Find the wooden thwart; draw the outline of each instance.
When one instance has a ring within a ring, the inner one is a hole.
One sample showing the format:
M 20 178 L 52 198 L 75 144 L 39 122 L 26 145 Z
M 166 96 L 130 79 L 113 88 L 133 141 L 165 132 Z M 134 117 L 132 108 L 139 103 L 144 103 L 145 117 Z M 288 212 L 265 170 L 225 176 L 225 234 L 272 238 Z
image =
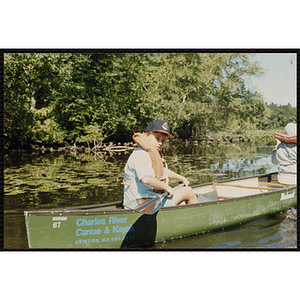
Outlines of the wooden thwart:
M 241 188 L 252 189 L 257 189 L 262 190 L 260 189 L 269 190 L 277 190 L 277 188 L 273 188 L 257 187 L 244 186 L 240 185 L 234 185 L 223 183 L 212 183 L 212 185 L 219 186 L 235 187 Z
M 283 187 L 286 186 L 290 186 L 286 184 L 281 184 L 277 182 L 258 182 L 258 184 L 265 185 L 270 185 Z
M 295 186 L 295 184 L 281 184 L 277 182 L 279 181 L 273 182 L 275 181 L 270 181 L 270 185 L 271 184 L 277 183 L 275 184 L 278 185 L 276 184 L 287 187 Z

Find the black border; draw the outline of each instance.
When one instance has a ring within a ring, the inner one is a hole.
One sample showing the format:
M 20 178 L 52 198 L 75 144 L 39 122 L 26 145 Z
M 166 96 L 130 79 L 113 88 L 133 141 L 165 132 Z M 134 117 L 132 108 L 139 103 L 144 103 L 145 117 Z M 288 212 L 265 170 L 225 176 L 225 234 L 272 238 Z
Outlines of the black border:
M 0 196 L 0 250 L 7 252 L 25 251 L 32 251 L 36 252 L 43 251 L 73 251 L 77 252 L 88 251 L 97 251 L 101 252 L 114 251 L 166 251 L 170 251 L 174 252 L 179 251 L 195 251 L 199 252 L 204 251 L 211 251 L 208 249 L 132 249 L 4 249 L 4 234 L 3 230 L 4 222 L 4 156 L 4 120 L 3 116 L 4 108 L 4 53 L 62 53 L 66 52 L 71 53 L 152 53 L 297 53 L 297 59 L 297 119 L 298 121 L 299 109 L 298 102 L 300 90 L 300 78 L 299 74 L 300 64 L 300 48 L 178 48 L 96 48 L 2 48 L 0 51 L 0 78 L 1 82 L 0 87 L 0 134 L 1 132 L 0 147 L 1 162 L 0 169 Z M 272 251 L 294 252 L 300 250 L 299 239 L 299 220 L 297 216 L 297 249 L 256 249 L 210 249 L 214 252 L 226 252 L 230 251 L 247 252 L 274 252 Z M 299 210 L 299 202 L 297 202 L 297 213 Z M 300 169 L 298 163 L 297 168 L 298 174 Z M 297 130 L 299 130 L 299 126 L 298 124 Z M 297 188 L 297 195 L 298 193 L 298 186 Z

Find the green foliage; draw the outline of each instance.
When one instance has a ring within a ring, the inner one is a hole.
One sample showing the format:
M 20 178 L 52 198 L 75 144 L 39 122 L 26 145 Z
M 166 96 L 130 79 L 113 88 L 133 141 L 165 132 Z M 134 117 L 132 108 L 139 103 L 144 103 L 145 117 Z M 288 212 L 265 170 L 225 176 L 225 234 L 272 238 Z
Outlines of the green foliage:
M 104 137 L 101 129 L 98 124 L 93 124 L 95 125 L 88 125 L 84 126 L 84 135 L 80 136 L 77 140 L 80 142 L 89 142 L 91 141 L 98 142 L 98 143 L 102 141 Z
M 24 147 L 32 143 L 48 144 L 101 141 L 106 138 L 116 141 L 129 141 L 134 131 L 144 131 L 148 123 L 155 119 L 164 119 L 169 123 L 175 136 L 182 138 L 201 138 L 207 131 L 232 130 L 241 130 L 247 127 L 269 128 L 295 119 L 295 110 L 289 106 L 290 118 L 286 114 L 286 110 L 272 106 L 266 106 L 261 95 L 247 90 L 242 76 L 247 75 L 260 76 L 263 70 L 255 63 L 250 63 L 249 54 L 239 53 L 111 53 L 107 54 L 35 53 L 13 53 L 4 55 L 5 121 L 5 144 L 9 147 Z
M 272 102 L 269 106 L 268 104 L 268 108 L 269 114 L 268 112 L 267 120 L 265 120 L 260 124 L 260 128 L 263 129 L 281 129 L 285 127 L 288 123 L 297 123 L 297 111 L 296 107 L 292 107 L 291 104 L 285 105 L 277 105 L 273 103 Z

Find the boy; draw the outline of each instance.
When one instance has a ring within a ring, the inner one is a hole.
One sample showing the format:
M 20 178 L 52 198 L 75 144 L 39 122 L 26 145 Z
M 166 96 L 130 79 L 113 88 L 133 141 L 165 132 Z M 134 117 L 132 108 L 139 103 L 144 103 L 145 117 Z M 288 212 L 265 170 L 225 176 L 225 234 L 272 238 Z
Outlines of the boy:
M 129 158 L 125 167 L 124 182 L 125 182 L 124 193 L 124 204 L 126 204 L 133 200 L 137 200 L 137 205 L 139 205 L 150 199 L 159 195 L 162 191 L 166 191 L 168 194 L 168 199 L 164 206 L 169 206 L 178 205 L 184 202 L 187 204 L 198 203 L 197 199 L 193 191 L 189 186 L 189 181 L 184 177 L 170 170 L 165 169 L 167 176 L 162 180 L 156 177 L 155 171 L 153 168 L 153 161 L 148 152 L 140 146 L 135 149 Z M 147 126 L 146 131 L 143 135 L 155 148 L 160 153 L 167 138 L 174 138 L 170 133 L 169 127 L 165 121 L 157 120 L 152 122 Z M 168 179 L 171 179 L 183 182 L 184 186 L 175 190 L 168 185 Z M 160 154 L 159 158 L 162 159 Z

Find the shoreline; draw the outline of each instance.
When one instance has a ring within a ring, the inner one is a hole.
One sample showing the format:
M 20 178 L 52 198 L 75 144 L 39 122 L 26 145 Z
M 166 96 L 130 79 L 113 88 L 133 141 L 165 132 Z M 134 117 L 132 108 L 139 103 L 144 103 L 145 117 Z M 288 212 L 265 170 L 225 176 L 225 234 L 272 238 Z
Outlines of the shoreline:
M 78 153 L 95 154 L 106 154 L 113 155 L 132 150 L 137 147 L 137 144 L 132 141 L 130 142 L 126 142 L 122 144 L 119 142 L 114 142 L 94 144 L 94 146 L 87 145 L 86 143 L 81 143 L 70 145 L 55 144 L 51 145 L 32 145 L 24 149 L 20 148 L 16 149 L 8 149 L 4 147 L 4 154 L 31 154 L 60 153 L 65 153 L 74 154 Z M 281 130 L 256 130 L 242 134 L 237 134 L 228 132 L 210 133 L 203 137 L 198 139 L 189 139 L 185 140 L 179 139 L 173 139 L 168 141 L 169 145 L 177 146 L 181 144 L 188 145 L 202 146 L 209 145 L 225 145 L 237 143 L 252 142 L 262 141 L 269 142 L 275 141 L 275 137 L 273 136 L 273 132 L 277 132 Z

